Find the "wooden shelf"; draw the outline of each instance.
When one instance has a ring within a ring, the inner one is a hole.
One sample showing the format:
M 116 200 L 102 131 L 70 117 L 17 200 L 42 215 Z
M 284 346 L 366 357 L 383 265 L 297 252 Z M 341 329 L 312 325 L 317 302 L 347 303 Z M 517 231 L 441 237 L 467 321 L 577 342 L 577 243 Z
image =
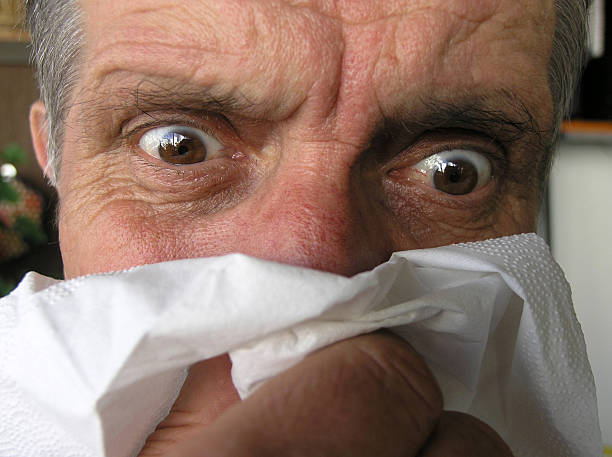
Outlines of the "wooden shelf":
M 564 121 L 562 127 L 562 132 L 570 134 L 574 133 L 581 134 L 608 134 L 612 135 L 612 121 L 601 121 L 579 120 L 574 120 L 570 121 Z
M 562 127 L 562 139 L 571 142 L 576 142 L 590 144 L 604 144 L 608 145 L 612 144 L 612 121 L 571 120 L 573 121 L 564 121 Z
M 25 65 L 29 65 L 29 53 L 28 42 L 24 41 L 0 41 L 0 66 L 13 65 L 17 65 L 21 66 Z

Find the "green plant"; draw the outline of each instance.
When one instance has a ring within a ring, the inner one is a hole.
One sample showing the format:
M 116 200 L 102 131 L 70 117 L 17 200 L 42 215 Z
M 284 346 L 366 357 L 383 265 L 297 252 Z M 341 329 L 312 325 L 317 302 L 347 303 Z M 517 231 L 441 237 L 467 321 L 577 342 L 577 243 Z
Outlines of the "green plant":
M 0 165 L 2 165 L 2 171 L 0 179 L 0 234 L 2 238 L 0 246 L 0 260 L 7 260 L 25 253 L 32 247 L 44 243 L 47 239 L 41 223 L 42 202 L 41 197 L 16 177 L 16 165 L 27 162 L 27 152 L 17 144 L 11 143 L 4 147 L 0 152 Z

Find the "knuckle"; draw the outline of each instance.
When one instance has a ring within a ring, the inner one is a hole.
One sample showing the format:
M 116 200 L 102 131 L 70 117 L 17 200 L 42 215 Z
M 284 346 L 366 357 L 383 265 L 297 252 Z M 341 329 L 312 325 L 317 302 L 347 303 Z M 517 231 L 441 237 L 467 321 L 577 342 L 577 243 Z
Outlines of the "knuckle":
M 181 447 L 181 444 L 189 440 L 191 436 L 197 434 L 203 427 L 199 415 L 174 409 L 169 414 L 157 427 L 155 431 L 148 437 L 138 457 L 179 457 L 178 451 Z
M 446 411 L 441 415 L 437 429 L 441 430 L 440 436 L 445 436 L 447 441 L 453 444 L 455 449 L 465 449 L 464 452 L 469 451 L 471 455 L 478 456 L 483 455 L 501 457 L 513 457 L 513 453 L 497 432 L 491 427 L 482 421 L 475 417 L 465 413 L 450 411 Z M 432 453 L 432 457 L 436 455 Z
M 442 395 L 436 380 L 423 359 L 404 340 L 390 334 L 381 333 L 369 335 L 371 338 L 359 340 L 359 349 L 368 358 L 374 373 L 385 381 L 407 388 L 407 392 L 411 392 L 419 397 L 426 406 L 438 415 L 442 409 Z M 409 400 L 414 400 L 411 395 Z
M 423 434 L 432 429 L 442 411 L 443 403 L 442 394 L 434 377 L 423 360 L 409 345 L 399 338 L 385 333 L 377 333 L 356 339 L 356 347 L 363 359 L 360 369 L 367 373 L 378 386 L 382 387 L 383 394 L 401 420 L 408 421 L 408 425 L 422 431 Z

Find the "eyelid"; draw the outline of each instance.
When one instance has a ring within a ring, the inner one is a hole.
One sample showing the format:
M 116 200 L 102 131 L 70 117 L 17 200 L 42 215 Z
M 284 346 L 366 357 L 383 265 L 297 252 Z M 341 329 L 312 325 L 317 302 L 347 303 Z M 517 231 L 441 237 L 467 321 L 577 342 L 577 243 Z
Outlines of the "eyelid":
M 442 163 L 453 159 L 458 160 L 473 160 L 478 165 L 485 167 L 490 166 L 490 160 L 482 152 L 461 148 L 452 148 L 432 154 L 412 166 L 414 168 L 424 172 L 432 170 L 437 166 Z
M 173 125 L 178 125 L 197 129 L 215 138 L 221 143 L 225 145 L 230 144 L 230 136 L 238 137 L 235 129 L 223 119 L 209 113 L 200 112 L 196 113 L 179 110 L 167 112 L 143 112 L 139 115 L 123 122 L 120 127 L 120 136 L 122 140 L 127 141 L 133 144 L 137 144 L 139 140 L 134 138 L 142 136 L 147 130 L 151 130 L 155 128 Z
M 387 173 L 413 166 L 428 157 L 451 150 L 466 150 L 473 151 L 482 155 L 490 161 L 495 176 L 502 176 L 508 167 L 509 153 L 505 144 L 480 132 L 457 129 L 442 129 L 424 132 L 408 145 L 399 142 L 393 146 L 393 158 L 383 165 L 383 170 Z

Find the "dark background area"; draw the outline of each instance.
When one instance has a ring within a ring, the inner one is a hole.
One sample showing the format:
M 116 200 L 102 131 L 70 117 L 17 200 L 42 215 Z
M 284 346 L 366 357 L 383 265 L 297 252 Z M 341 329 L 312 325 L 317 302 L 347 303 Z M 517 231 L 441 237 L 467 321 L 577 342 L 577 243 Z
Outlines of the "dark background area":
M 585 69 L 576 100 L 577 102 L 573 117 L 582 119 L 599 120 L 612 120 L 612 4 L 605 5 L 605 1 L 602 1 L 603 9 L 598 5 L 592 5 L 599 7 L 599 14 L 602 14 L 604 26 L 604 55 L 590 59 Z

